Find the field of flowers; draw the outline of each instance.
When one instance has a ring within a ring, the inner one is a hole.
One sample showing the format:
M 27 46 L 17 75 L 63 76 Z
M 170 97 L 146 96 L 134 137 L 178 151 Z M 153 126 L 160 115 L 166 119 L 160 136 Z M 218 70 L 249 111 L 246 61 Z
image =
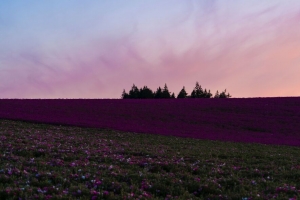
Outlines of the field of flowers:
M 272 144 L 300 146 L 300 97 L 286 97 L 284 98 L 247 98 L 243 99 L 239 98 L 221 99 L 145 99 L 141 100 L 135 99 L 117 99 L 103 100 L 99 99 L 37 100 L 22 100 L 4 99 L 0 100 L 0 119 L 26 120 L 26 121 L 100 128 L 107 128 L 124 131 L 146 133 L 203 139 L 253 143 Z
M 300 148 L 291 146 L 238 143 L 205 140 L 148 134 L 141 134 L 104 129 L 31 123 L 7 120 L 0 120 L 0 199 L 121 199 L 237 199 L 241 200 L 264 199 L 296 199 L 300 197 Z M 13 110 L 21 116 L 21 107 L 15 106 Z M 34 109 L 30 112 L 23 116 L 36 116 Z M 56 110 L 57 115 L 51 115 L 56 119 L 63 119 Z M 72 119 L 80 119 L 79 115 Z M 69 106 L 70 113 L 74 112 Z M 41 118 L 45 120 L 50 118 Z M 83 108 L 75 108 L 79 110 Z

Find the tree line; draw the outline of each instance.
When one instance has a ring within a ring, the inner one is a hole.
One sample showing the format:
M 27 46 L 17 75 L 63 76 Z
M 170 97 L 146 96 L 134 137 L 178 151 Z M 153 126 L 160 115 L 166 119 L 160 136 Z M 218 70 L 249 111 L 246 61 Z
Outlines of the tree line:
M 151 90 L 151 89 L 146 86 L 142 88 L 138 89 L 138 88 L 134 83 L 131 89 L 128 93 L 124 89 L 121 96 L 122 99 L 156 99 L 171 98 L 175 98 L 175 94 L 170 92 L 167 86 L 167 84 L 165 84 L 163 88 L 159 87 L 158 87 L 156 91 Z M 226 89 L 220 93 L 217 91 L 213 97 L 212 92 L 211 94 L 210 90 L 204 89 L 204 91 L 197 81 L 195 87 L 189 96 L 188 93 L 187 93 L 184 86 L 178 94 L 176 98 L 229 98 L 232 96 L 228 93 L 226 93 Z

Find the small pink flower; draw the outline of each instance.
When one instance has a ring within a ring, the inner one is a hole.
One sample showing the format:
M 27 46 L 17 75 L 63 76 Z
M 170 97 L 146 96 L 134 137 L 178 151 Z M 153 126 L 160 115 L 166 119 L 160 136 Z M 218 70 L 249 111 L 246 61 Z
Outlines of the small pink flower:
M 96 180 L 95 185 L 101 185 L 103 183 L 99 180 Z

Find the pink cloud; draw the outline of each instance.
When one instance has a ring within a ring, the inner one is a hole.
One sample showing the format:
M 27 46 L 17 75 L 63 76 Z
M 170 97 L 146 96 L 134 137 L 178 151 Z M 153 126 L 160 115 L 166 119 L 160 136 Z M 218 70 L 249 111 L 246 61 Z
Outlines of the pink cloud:
M 140 87 L 146 85 L 155 90 L 158 86 L 162 86 L 167 83 L 171 91 L 177 94 L 184 85 L 190 93 L 197 80 L 205 88 L 211 89 L 211 92 L 226 89 L 235 97 L 276 96 L 300 96 L 299 89 L 300 82 L 297 76 L 300 72 L 300 26 L 300 14 L 296 11 L 279 15 L 280 6 L 273 6 L 262 9 L 257 9 L 251 14 L 236 14 L 231 10 L 227 10 L 209 1 L 204 10 L 194 2 L 193 7 L 187 6 L 181 16 L 177 10 L 178 17 L 171 20 L 165 20 L 154 30 L 149 33 L 140 27 L 138 20 L 129 25 L 133 29 L 124 34 L 102 37 L 95 37 L 74 41 L 68 40 L 59 42 L 54 45 L 38 45 L 29 48 L 25 47 L 18 52 L 8 53 L 2 61 L 3 66 L 9 66 L 1 69 L 0 80 L 0 92 L 3 97 L 16 98 L 119 98 L 123 89 L 129 90 L 133 83 Z

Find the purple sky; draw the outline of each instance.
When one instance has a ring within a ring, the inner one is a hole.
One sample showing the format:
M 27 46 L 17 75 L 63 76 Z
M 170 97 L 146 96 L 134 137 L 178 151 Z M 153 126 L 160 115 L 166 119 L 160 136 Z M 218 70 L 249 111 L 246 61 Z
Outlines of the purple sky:
M 129 90 L 134 82 L 139 88 L 145 85 L 154 90 L 167 83 L 169 90 L 177 95 L 184 85 L 189 94 L 197 82 L 204 88 L 210 89 L 213 94 L 218 90 L 227 89 L 233 97 L 300 96 L 300 0 L 294 0 L 184 0 L 139 0 L 65 1 L 55 0 L 49 1 L 26 0 L 22 1 L 0 1 L 0 98 L 120 98 L 123 89 Z

